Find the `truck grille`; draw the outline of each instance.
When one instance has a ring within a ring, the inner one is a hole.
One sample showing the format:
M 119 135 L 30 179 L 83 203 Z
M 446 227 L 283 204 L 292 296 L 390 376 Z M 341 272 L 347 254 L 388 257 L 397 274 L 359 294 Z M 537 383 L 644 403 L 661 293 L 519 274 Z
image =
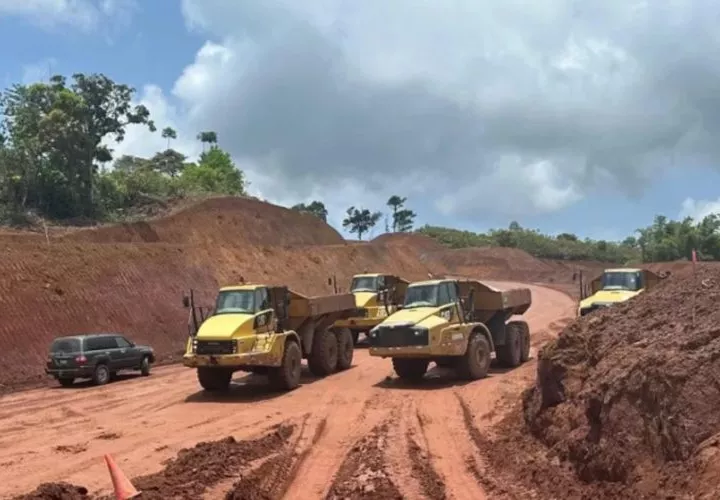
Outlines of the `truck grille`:
M 233 354 L 237 353 L 236 342 L 233 340 L 211 341 L 207 340 L 198 340 L 195 350 L 196 354 L 201 355 L 222 355 Z
M 422 329 L 418 335 L 418 331 L 411 328 L 402 326 L 404 327 L 385 327 L 379 328 L 376 335 L 368 338 L 369 342 L 372 347 L 377 347 L 381 348 L 392 347 L 425 346 L 429 344 L 428 332 Z

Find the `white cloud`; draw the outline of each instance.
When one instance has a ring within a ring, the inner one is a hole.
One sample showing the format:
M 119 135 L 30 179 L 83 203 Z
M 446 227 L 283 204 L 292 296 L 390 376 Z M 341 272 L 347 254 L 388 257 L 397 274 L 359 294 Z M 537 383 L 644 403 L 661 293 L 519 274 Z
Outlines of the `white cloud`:
M 648 186 L 658 171 L 699 160 L 720 160 L 720 98 L 720 67 L 715 62 L 720 45 L 712 20 L 720 14 L 720 4 L 709 0 L 640 2 L 613 0 L 589 0 L 580 3 L 563 0 L 489 2 L 464 0 L 447 3 L 410 1 L 280 0 L 256 1 L 182 0 L 186 24 L 209 38 L 180 76 L 171 91 L 178 105 L 172 120 L 192 138 L 200 130 L 213 130 L 266 198 L 293 203 L 319 197 L 342 213 L 351 203 L 378 209 L 391 193 L 410 197 L 416 210 L 437 210 L 447 215 L 475 218 L 484 212 L 521 219 L 522 215 L 557 211 L 571 205 L 599 188 L 612 187 L 633 196 Z M 156 93 L 158 108 L 164 96 Z
M 714 200 L 696 200 L 692 198 L 687 198 L 683 201 L 679 216 L 680 218 L 691 217 L 696 221 L 700 221 L 707 216 L 712 214 L 716 214 L 720 215 L 720 198 Z
M 36 24 L 45 28 L 54 28 L 59 26 L 68 25 L 85 31 L 89 31 L 97 27 L 101 21 L 106 22 L 112 20 L 113 24 L 127 21 L 131 12 L 137 7 L 136 0 L 0 0 L 0 17 L 9 16 L 25 18 Z

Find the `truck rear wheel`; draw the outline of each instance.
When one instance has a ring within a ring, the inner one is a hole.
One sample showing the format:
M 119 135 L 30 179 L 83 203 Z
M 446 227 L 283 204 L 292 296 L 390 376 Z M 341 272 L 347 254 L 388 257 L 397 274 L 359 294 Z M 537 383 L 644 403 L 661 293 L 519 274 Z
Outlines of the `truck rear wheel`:
M 284 390 L 288 391 L 296 388 L 300 384 L 301 372 L 302 352 L 297 342 L 291 341 L 286 341 L 281 366 L 269 370 L 268 375 L 269 380 L 272 387 L 278 390 Z
M 469 341 L 465 354 L 457 360 L 457 372 L 460 377 L 467 380 L 474 380 L 481 379 L 487 376 L 491 362 L 490 351 L 490 345 L 485 336 L 480 333 L 473 333 Z
M 229 370 L 220 368 L 204 367 L 198 367 L 197 372 L 198 379 L 200 384 L 204 390 L 211 392 L 225 391 L 229 390 L 230 383 L 232 378 L 232 372 Z
M 429 360 L 425 359 L 399 358 L 392 358 L 392 362 L 394 370 L 400 379 L 415 382 L 420 381 L 424 376 L 427 370 L 429 364 Z
M 349 369 L 352 365 L 354 350 L 354 344 L 352 334 L 350 330 L 346 328 L 339 328 L 337 332 L 338 354 L 337 371 L 341 371 Z
M 315 375 L 321 377 L 327 376 L 336 370 L 338 363 L 338 340 L 335 334 L 329 330 L 319 330 L 314 333 L 311 352 L 308 358 L 308 365 L 311 372 Z
M 515 367 L 520 366 L 523 349 L 523 330 L 517 322 L 509 322 L 506 326 L 505 344 L 497 347 L 497 357 L 501 364 L 507 367 Z
M 507 324 L 509 325 L 507 326 L 515 324 L 521 332 L 521 349 L 520 362 L 523 363 L 529 360 L 530 356 L 530 349 L 531 345 L 529 325 L 524 321 L 513 321 Z

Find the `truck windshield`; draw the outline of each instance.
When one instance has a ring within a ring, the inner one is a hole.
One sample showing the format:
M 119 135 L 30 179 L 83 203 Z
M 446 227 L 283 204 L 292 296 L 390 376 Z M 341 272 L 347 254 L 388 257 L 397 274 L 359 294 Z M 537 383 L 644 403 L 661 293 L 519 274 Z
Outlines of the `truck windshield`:
M 50 348 L 50 353 L 74 353 L 81 352 L 81 347 L 79 338 L 59 338 L 54 340 Z
M 404 307 L 405 309 L 419 307 L 438 307 L 438 285 L 420 285 L 408 287 L 405 296 Z
M 374 292 L 378 290 L 377 282 L 378 278 L 374 276 L 368 277 L 357 277 L 353 278 L 351 285 L 351 292 L 365 291 Z
M 251 314 L 255 312 L 255 290 L 228 290 L 226 291 L 221 291 L 218 296 L 216 301 L 215 314 L 237 313 L 246 314 Z
M 642 288 L 641 277 L 639 272 L 607 272 L 602 275 L 601 282 L 601 286 L 602 290 L 621 290 L 636 291 Z

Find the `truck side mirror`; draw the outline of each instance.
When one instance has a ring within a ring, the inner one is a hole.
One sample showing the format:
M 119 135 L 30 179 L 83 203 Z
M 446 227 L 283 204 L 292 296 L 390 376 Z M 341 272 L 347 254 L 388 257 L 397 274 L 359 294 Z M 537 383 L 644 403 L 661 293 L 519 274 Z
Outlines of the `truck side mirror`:
M 190 300 L 188 296 L 187 295 L 183 295 L 182 301 L 183 305 L 183 307 L 188 308 L 190 307 Z

